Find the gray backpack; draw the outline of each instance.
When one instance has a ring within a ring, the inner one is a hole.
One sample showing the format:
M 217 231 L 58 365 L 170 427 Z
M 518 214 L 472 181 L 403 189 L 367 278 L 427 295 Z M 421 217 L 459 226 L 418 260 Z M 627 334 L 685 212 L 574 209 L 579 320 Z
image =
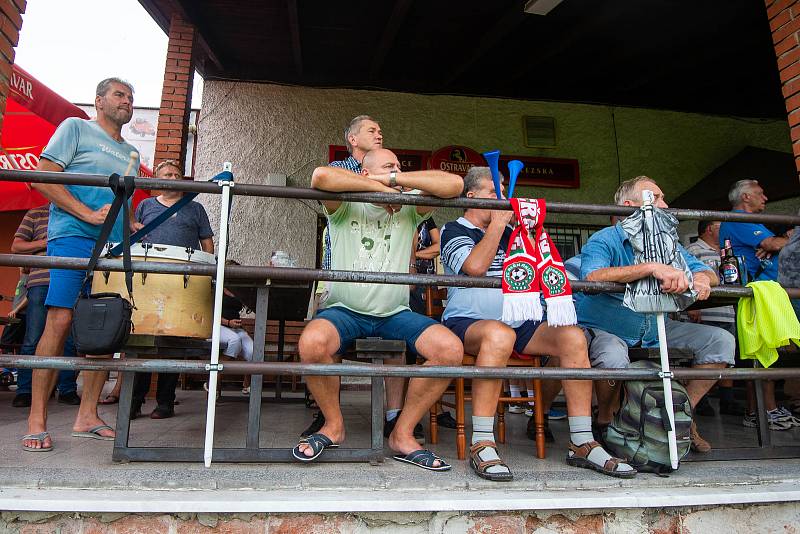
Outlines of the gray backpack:
M 663 383 L 660 379 L 649 381 L 625 381 L 624 386 L 624 397 L 620 409 L 607 429 L 605 440 L 608 450 L 614 455 L 624 459 L 639 471 L 662 473 L 672 473 L 667 436 L 669 421 L 664 402 Z M 690 433 L 692 414 L 688 394 L 683 385 L 673 379 L 672 391 L 675 420 L 678 456 L 680 460 L 688 454 L 691 442 Z M 631 363 L 630 368 L 661 369 L 656 362 L 645 360 Z

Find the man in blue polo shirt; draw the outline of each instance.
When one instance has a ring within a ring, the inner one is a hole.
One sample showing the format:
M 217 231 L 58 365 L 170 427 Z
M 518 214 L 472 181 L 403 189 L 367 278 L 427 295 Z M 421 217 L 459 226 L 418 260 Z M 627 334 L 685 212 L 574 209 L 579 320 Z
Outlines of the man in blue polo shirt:
M 96 120 L 68 118 L 59 126 L 42 154 L 37 171 L 108 175 L 112 173 L 125 174 L 130 165 L 138 170 L 139 158 L 138 151 L 121 137 L 121 128 L 132 118 L 133 90 L 131 85 L 117 78 L 109 78 L 98 83 L 95 100 Z M 51 201 L 47 251 L 47 256 L 89 258 L 114 198 L 111 188 L 53 184 L 32 184 L 36 189 Z M 52 269 L 46 303 L 48 310 L 44 331 L 36 349 L 36 356 L 61 356 L 72 321 L 72 309 L 81 290 L 84 271 Z M 23 437 L 23 449 L 29 451 L 52 451 L 52 441 L 47 430 L 47 400 L 55 384 L 57 370 L 37 369 L 33 374 L 31 409 L 28 424 L 28 434 Z M 84 371 L 81 403 L 73 428 L 72 436 L 103 440 L 114 440 L 114 432 L 97 414 L 97 401 L 106 377 L 106 372 Z M 142 226 L 133 220 L 125 221 L 119 215 L 110 237 L 111 241 L 121 241 L 123 224 L 130 224 L 134 231 Z
M 623 294 L 584 294 L 577 304 L 578 321 L 591 334 L 595 329 L 612 335 L 602 337 L 608 342 L 602 342 L 600 338 L 590 339 L 591 347 L 590 356 L 593 368 L 625 368 L 629 362 L 627 347 L 651 347 L 659 346 L 655 315 L 635 312 L 623 306 Z M 662 291 L 666 293 L 683 293 L 689 288 L 690 283 L 683 271 L 661 263 L 634 263 L 633 251 L 625 231 L 617 224 L 594 233 L 581 250 L 581 279 L 590 281 L 627 283 L 652 276 L 660 282 Z M 728 332 L 715 327 L 666 319 L 667 346 L 686 349 L 694 354 L 693 368 L 723 368 L 734 363 L 735 338 Z M 644 175 L 621 183 L 615 195 L 616 205 L 641 206 L 643 190 L 653 191 L 656 207 L 667 208 L 663 193 L 653 180 Z M 693 275 L 692 280 L 693 289 L 698 292 L 698 301 L 709 298 L 710 287 L 718 284 L 716 273 L 678 246 Z M 618 384 L 598 380 L 596 390 L 599 411 L 596 424 L 601 428 L 610 422 L 618 401 Z M 716 381 L 709 380 L 691 380 L 686 384 L 691 404 L 695 406 Z M 712 448 L 698 433 L 693 423 L 692 428 L 692 449 L 698 452 L 706 452 Z
M 724 248 L 726 240 L 730 240 L 735 255 L 744 257 L 747 270 L 750 280 L 778 280 L 778 255 L 789 240 L 785 237 L 777 237 L 761 223 L 749 223 L 723 222 L 720 227 L 719 238 L 720 248 Z M 729 192 L 729 199 L 734 212 L 745 213 L 762 213 L 766 207 L 767 198 L 757 180 L 746 179 L 735 182 Z
M 788 242 L 788 238 L 776 236 L 762 224 L 754 223 L 723 222 L 720 227 L 719 237 L 720 247 L 724 248 L 726 240 L 730 240 L 735 255 L 744 257 L 748 278 L 753 281 L 778 281 L 779 254 Z M 757 180 L 746 179 L 735 182 L 729 191 L 729 200 L 735 212 L 746 213 L 761 213 L 765 211 L 767 198 Z M 773 381 L 763 381 L 764 398 L 770 430 L 787 430 L 800 425 L 800 420 L 794 418 L 788 410 L 777 406 L 775 395 L 775 386 Z M 743 426 L 754 428 L 757 426 L 755 410 L 755 395 L 749 392 L 748 413 L 743 419 Z

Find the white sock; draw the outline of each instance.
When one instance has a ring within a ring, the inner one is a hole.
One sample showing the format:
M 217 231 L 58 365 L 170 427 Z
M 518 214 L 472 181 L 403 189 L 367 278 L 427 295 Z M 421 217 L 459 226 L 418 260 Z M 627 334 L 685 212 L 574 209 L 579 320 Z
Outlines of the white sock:
M 397 418 L 398 415 L 401 410 L 399 409 L 389 409 L 391 410 L 386 410 L 386 422 L 391 421 Z
M 494 428 L 494 417 L 472 416 L 472 424 L 473 430 L 471 444 L 486 440 L 494 441 L 493 426 Z M 500 459 L 495 449 L 491 448 L 484 448 L 478 455 L 482 461 L 488 461 Z M 492 473 L 503 473 L 510 472 L 509 468 L 499 465 L 494 465 L 487 468 L 485 472 Z
M 513 398 L 519 398 L 521 395 L 521 391 L 519 385 L 513 384 L 512 384 L 508 387 L 510 387 L 510 396 Z
M 570 439 L 573 444 L 579 446 L 594 440 L 591 425 L 591 416 L 570 416 L 568 418 L 570 433 Z M 594 464 L 603 467 L 612 456 L 602 447 L 595 447 L 589 454 L 587 459 Z M 629 464 L 620 462 L 617 469 L 619 472 L 632 471 L 633 469 Z

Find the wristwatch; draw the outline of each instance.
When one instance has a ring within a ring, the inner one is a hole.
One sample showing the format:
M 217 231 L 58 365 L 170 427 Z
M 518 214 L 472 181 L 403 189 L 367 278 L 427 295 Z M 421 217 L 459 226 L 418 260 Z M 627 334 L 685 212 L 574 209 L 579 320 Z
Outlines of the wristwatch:
M 393 187 L 393 188 L 397 186 L 397 182 L 396 180 L 397 176 L 397 172 L 392 170 L 389 174 L 389 187 Z

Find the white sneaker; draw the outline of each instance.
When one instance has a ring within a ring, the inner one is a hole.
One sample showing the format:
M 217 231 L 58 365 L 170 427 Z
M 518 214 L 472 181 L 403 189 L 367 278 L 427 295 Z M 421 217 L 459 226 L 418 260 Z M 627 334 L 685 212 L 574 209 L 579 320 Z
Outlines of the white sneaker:
M 527 417 L 533 417 L 534 413 L 534 409 L 532 408 L 528 408 L 524 410 L 524 412 Z
M 767 420 L 769 429 L 775 431 L 782 431 L 791 429 L 793 427 L 789 422 L 779 418 L 774 413 L 767 412 Z M 757 428 L 758 426 L 757 418 L 755 413 L 752 413 L 744 416 L 742 424 L 746 427 Z
M 776 419 L 787 423 L 794 427 L 800 426 L 800 420 L 792 414 L 789 410 L 784 407 L 781 407 L 774 410 Z M 772 412 L 768 412 L 768 414 L 772 415 Z
M 508 408 L 509 413 L 514 414 L 520 414 L 525 413 L 526 410 L 523 406 L 515 404 L 511 404 Z

